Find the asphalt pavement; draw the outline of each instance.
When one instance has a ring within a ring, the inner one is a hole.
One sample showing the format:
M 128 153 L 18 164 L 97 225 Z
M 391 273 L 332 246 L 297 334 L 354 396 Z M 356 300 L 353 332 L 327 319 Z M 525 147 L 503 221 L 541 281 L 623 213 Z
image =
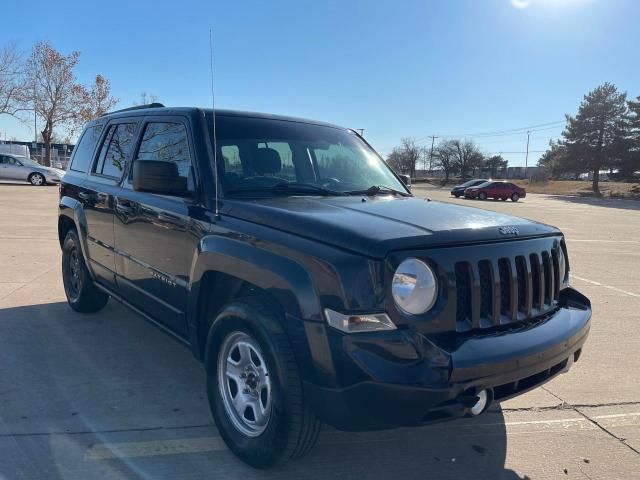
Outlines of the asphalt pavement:
M 112 300 L 104 310 L 94 315 L 79 315 L 66 306 L 60 273 L 60 251 L 57 235 L 57 188 L 0 183 L 0 480 L 29 479 L 387 479 L 640 479 L 640 202 L 531 195 L 517 203 L 453 199 L 445 189 L 414 185 L 415 195 L 513 214 L 561 227 L 567 237 L 573 285 L 591 298 L 594 312 L 591 334 L 582 356 L 572 370 L 540 388 L 494 408 L 480 417 L 420 428 L 366 433 L 343 433 L 324 427 L 317 447 L 304 458 L 267 472 L 254 470 L 238 461 L 225 447 L 211 419 L 205 395 L 203 369 L 187 349 Z

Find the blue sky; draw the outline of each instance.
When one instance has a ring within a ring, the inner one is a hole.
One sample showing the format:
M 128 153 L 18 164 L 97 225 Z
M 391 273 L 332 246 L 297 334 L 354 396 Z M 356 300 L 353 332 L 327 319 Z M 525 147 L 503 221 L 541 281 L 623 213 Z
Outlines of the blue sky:
M 38 40 L 47 40 L 64 53 L 79 49 L 81 55 L 77 73 L 79 81 L 89 83 L 97 72 L 109 77 L 121 107 L 129 106 L 144 92 L 155 93 L 164 104 L 210 106 L 208 32 L 212 26 L 215 37 L 216 97 L 217 107 L 277 113 L 317 119 L 365 130 L 365 136 L 385 155 L 404 135 L 418 138 L 422 144 L 431 145 L 427 135 L 457 135 L 500 131 L 564 120 L 564 113 L 574 113 L 584 93 L 607 80 L 634 97 L 640 95 L 640 1 L 634 0 L 399 0 L 390 1 L 334 0 L 139 1 L 79 2 L 34 0 L 3 5 L 0 45 L 14 41 L 25 52 Z M 523 152 L 526 145 L 526 133 L 511 135 L 472 137 L 485 152 Z M 33 128 L 2 115 L 0 119 L 0 135 L 28 140 L 33 137 Z M 532 132 L 530 164 L 535 162 L 551 137 L 559 136 L 561 125 Z M 524 165 L 524 153 L 504 153 L 512 165 Z

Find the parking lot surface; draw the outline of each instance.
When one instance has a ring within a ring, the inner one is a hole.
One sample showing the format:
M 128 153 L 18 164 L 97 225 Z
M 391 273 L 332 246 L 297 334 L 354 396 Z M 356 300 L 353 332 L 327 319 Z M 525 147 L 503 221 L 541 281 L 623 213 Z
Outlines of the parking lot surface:
M 102 312 L 80 316 L 66 305 L 60 274 L 60 249 L 57 236 L 57 188 L 0 183 L 0 479 L 265 479 L 386 478 L 411 479 L 640 479 L 640 202 L 529 195 L 518 203 L 453 199 L 446 190 L 416 184 L 415 195 L 513 214 L 561 227 L 567 237 L 573 285 L 592 299 L 594 313 L 591 334 L 581 359 L 570 372 L 536 390 L 494 408 L 478 418 L 420 428 L 366 433 L 346 433 L 324 428 L 317 447 L 306 457 L 265 473 L 245 466 L 226 449 L 211 419 L 205 395 L 203 369 L 188 350 L 113 300 Z

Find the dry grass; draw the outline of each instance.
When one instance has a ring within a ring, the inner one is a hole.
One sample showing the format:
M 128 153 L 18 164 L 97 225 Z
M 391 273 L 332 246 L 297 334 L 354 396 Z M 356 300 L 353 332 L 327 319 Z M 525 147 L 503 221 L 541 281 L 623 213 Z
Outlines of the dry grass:
M 508 180 L 524 188 L 529 193 L 535 193 L 555 195 L 566 195 L 593 196 L 592 185 L 592 181 L 553 180 L 538 182 L 530 182 L 527 180 Z M 600 181 L 600 190 L 603 197 L 610 198 L 623 198 L 640 200 L 640 183 L 616 182 L 604 182 Z M 429 179 L 429 183 L 447 188 L 460 183 L 460 180 L 450 180 L 446 185 L 442 186 L 440 179 Z M 422 182 L 413 180 L 417 184 Z
M 557 195 L 568 195 L 593 196 L 592 185 L 592 181 L 572 181 L 552 180 L 544 182 L 530 182 L 526 180 L 516 180 L 515 183 L 526 189 L 526 192 Z M 603 197 L 640 199 L 640 183 L 612 182 L 600 182 L 599 187 Z

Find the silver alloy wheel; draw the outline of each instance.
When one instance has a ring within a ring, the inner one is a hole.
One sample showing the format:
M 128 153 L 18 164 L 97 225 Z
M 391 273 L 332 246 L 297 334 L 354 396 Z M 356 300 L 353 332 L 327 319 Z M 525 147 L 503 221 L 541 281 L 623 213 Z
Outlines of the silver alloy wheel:
M 31 184 L 35 186 L 39 186 L 43 185 L 44 181 L 44 177 L 40 174 L 39 173 L 35 173 L 31 175 L 30 180 Z
M 517 202 L 519 199 L 520 198 L 518 193 L 513 193 L 511 197 L 511 199 L 513 202 Z
M 271 385 L 268 368 L 260 348 L 255 339 L 243 332 L 234 331 L 225 338 L 219 351 L 218 362 L 218 383 L 226 414 L 238 431 L 249 437 L 256 437 L 263 433 L 269 422 L 272 406 L 272 396 Z

